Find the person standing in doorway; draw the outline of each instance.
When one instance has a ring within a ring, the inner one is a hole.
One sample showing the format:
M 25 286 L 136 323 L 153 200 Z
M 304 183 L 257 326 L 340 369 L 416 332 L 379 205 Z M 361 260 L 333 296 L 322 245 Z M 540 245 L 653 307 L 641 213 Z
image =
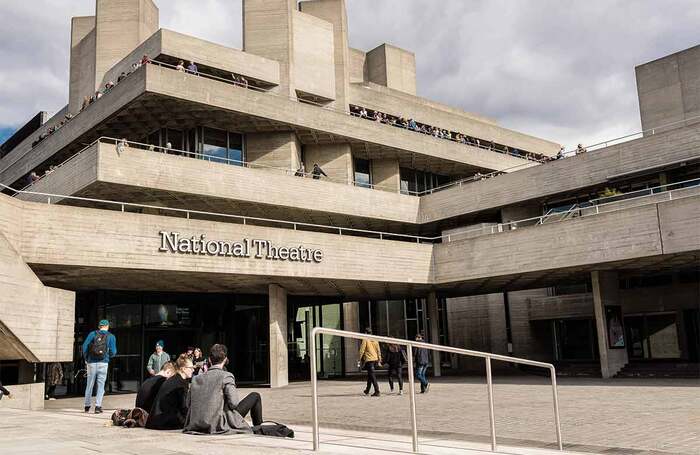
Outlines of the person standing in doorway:
M 418 348 L 414 348 L 414 355 L 416 367 L 416 376 L 421 385 L 421 393 L 427 393 L 430 385 L 427 378 L 427 370 L 429 362 L 429 354 L 428 349 L 416 347 Z M 415 340 L 419 342 L 423 342 L 423 337 L 420 333 L 416 335 Z
M 373 385 L 374 389 L 373 397 L 379 397 L 380 393 L 375 371 L 378 366 L 381 366 L 382 360 L 379 344 L 377 341 L 367 339 L 363 339 L 361 345 L 359 353 L 360 361 L 364 363 L 364 368 L 367 372 L 367 380 L 366 387 L 364 391 L 364 395 L 369 395 L 370 389 Z M 364 332 L 371 335 L 372 331 L 368 326 Z
M 388 377 L 390 390 L 393 392 L 394 388 L 393 377 L 397 378 L 399 390 L 398 394 L 403 396 L 403 388 L 402 369 L 404 362 L 405 353 L 401 346 L 397 344 L 388 344 L 385 358 L 388 368 Z
M 86 413 L 90 411 L 92 398 L 92 393 L 96 382 L 97 384 L 94 413 L 98 414 L 102 413 L 102 402 L 104 394 L 104 390 L 108 369 L 109 360 L 117 354 L 116 343 L 116 338 L 109 331 L 109 321 L 105 319 L 100 321 L 98 325 L 98 330 L 91 332 L 86 338 L 82 347 L 83 356 L 87 365 L 87 383 L 85 392 L 84 409 Z
M 164 351 L 164 340 L 157 340 L 155 347 L 155 351 L 149 358 L 147 365 L 147 372 L 151 377 L 156 375 L 162 368 L 164 364 L 170 361 L 170 357 L 168 353 Z

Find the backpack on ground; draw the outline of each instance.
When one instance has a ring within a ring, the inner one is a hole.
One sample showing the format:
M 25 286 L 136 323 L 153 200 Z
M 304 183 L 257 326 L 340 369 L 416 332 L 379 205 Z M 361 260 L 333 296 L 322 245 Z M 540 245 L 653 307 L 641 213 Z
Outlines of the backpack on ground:
M 265 421 L 261 425 L 253 426 L 252 430 L 254 434 L 259 435 L 278 437 L 283 437 L 294 438 L 294 431 L 286 426 L 272 421 Z
M 112 414 L 111 419 L 114 426 L 121 426 L 129 428 L 144 427 L 148 418 L 148 412 L 138 407 L 133 409 L 118 409 Z
M 106 356 L 107 350 L 107 342 L 110 335 L 109 333 L 102 333 L 96 330 L 95 335 L 88 348 L 88 354 L 92 360 L 104 360 Z

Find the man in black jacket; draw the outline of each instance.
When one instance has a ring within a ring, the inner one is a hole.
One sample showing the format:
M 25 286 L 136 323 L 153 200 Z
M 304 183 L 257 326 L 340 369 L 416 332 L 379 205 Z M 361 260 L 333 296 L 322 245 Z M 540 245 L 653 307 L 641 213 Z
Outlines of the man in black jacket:
M 177 373 L 163 383 L 158 392 L 151 408 L 148 419 L 145 426 L 150 429 L 164 430 L 183 429 L 188 410 L 187 405 L 187 397 L 189 386 L 189 380 L 191 379 L 194 369 L 192 362 L 186 355 L 182 354 L 176 361 Z
M 140 387 L 136 396 L 135 407 L 140 408 L 150 413 L 154 401 L 161 387 L 166 380 L 174 375 L 176 372 L 175 364 L 172 362 L 166 362 L 161 369 L 156 375 L 145 380 Z
M 426 375 L 429 362 L 429 350 L 425 348 L 414 348 L 414 356 L 416 367 L 416 376 L 421 384 L 421 393 L 427 393 L 430 385 Z M 415 341 L 423 342 L 423 337 L 420 333 L 416 335 Z

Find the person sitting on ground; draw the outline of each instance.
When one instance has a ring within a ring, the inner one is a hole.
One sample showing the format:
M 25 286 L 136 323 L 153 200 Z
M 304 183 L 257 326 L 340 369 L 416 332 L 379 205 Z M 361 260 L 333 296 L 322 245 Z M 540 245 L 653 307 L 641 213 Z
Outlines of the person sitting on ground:
M 187 71 L 191 73 L 196 74 L 198 73 L 198 68 L 196 64 L 192 61 L 190 61 L 187 68 Z
M 0 400 L 4 397 L 2 396 L 6 396 L 10 399 L 14 398 L 13 397 L 10 391 L 4 387 L 3 386 L 1 380 L 0 382 Z
M 158 391 L 151 407 L 148 419 L 145 426 L 146 428 L 158 430 L 166 430 L 183 429 L 188 412 L 187 403 L 187 399 L 189 380 L 192 376 L 194 369 L 193 363 L 186 355 L 182 354 L 176 361 L 176 374 L 169 378 L 163 383 Z
M 252 432 L 251 428 L 244 418 L 250 413 L 253 425 L 261 425 L 263 421 L 262 412 L 262 403 L 260 395 L 254 391 L 239 401 L 234 375 L 224 370 L 224 366 L 228 363 L 227 348 L 224 344 L 215 344 L 211 349 L 209 357 L 211 366 L 208 372 L 198 375 L 193 379 L 187 401 L 188 410 L 184 428 L 184 433 L 199 434 L 219 434 L 233 432 Z
M 171 360 L 169 355 L 164 350 L 164 344 L 163 340 L 157 340 L 155 347 L 155 351 L 149 358 L 147 365 L 147 371 L 150 376 L 155 376 L 161 369 L 163 365 L 167 362 Z
M 322 175 L 326 177 L 328 177 L 326 173 L 322 170 L 318 164 L 319 163 L 314 163 L 314 165 L 312 171 L 312 178 L 316 180 L 320 179 L 321 174 Z
M 382 365 L 382 357 L 378 341 L 363 339 L 360 347 L 359 356 L 361 362 L 364 362 L 364 368 L 367 372 L 367 378 L 366 387 L 363 393 L 368 396 L 372 386 L 374 388 L 374 392 L 371 396 L 376 397 L 380 396 L 379 387 L 376 378 L 375 369 Z M 372 331 L 368 326 L 365 330 L 366 333 L 371 335 Z
M 140 408 L 150 413 L 154 401 L 160 389 L 164 382 L 175 374 L 176 374 L 176 368 L 174 362 L 166 362 L 162 367 L 158 374 L 145 380 L 141 385 L 138 390 L 135 402 L 135 407 Z
M 185 72 L 185 70 L 184 61 L 180 60 L 177 65 L 175 69 L 180 72 Z
M 582 154 L 587 152 L 586 148 L 581 144 L 579 143 L 575 152 L 576 155 Z

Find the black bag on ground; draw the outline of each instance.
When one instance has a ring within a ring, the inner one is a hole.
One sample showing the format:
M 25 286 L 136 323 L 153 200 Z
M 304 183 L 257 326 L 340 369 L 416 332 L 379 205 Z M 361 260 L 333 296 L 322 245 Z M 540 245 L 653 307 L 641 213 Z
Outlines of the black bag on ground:
M 265 421 L 261 425 L 253 426 L 252 429 L 253 433 L 257 435 L 261 435 L 277 437 L 283 437 L 294 438 L 294 431 L 286 426 L 272 421 Z
M 129 415 L 131 411 L 130 409 L 118 409 L 113 412 L 111 419 L 114 426 L 123 426 Z
M 114 412 L 111 417 L 114 426 L 123 426 L 127 428 L 145 427 L 145 424 L 148 418 L 148 412 L 140 408 L 136 408 L 132 409 L 119 409 Z
M 109 333 L 102 333 L 96 330 L 95 335 L 88 348 L 88 352 L 91 359 L 96 360 L 104 360 L 107 350 L 107 340 L 109 336 Z

